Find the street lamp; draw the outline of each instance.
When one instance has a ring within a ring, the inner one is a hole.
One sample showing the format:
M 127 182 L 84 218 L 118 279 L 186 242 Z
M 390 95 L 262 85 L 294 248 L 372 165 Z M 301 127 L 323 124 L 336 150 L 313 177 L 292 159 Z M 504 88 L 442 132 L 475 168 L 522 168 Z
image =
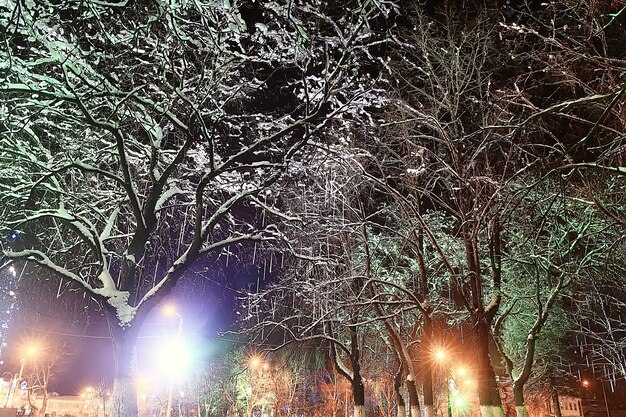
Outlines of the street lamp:
M 448 355 L 447 351 L 442 348 L 437 348 L 435 351 L 435 358 L 438 363 L 444 368 L 447 374 L 445 381 L 446 383 L 447 412 L 448 417 L 452 417 L 452 411 L 450 397 L 450 374 L 449 369 L 446 369 L 446 362 Z
M 32 345 L 27 347 L 25 351 L 25 355 L 20 360 L 20 367 L 18 375 L 14 377 L 4 406 L 5 408 L 12 404 L 13 396 L 15 392 L 17 384 L 22 378 L 23 373 L 27 357 L 34 356 L 38 350 L 36 346 Z
M 249 357 L 248 364 L 251 371 L 250 379 L 250 383 L 255 385 L 256 393 L 261 397 L 256 397 L 263 399 L 267 391 L 267 385 L 264 385 L 270 371 L 271 371 L 271 364 L 258 354 Z M 249 387 L 248 396 L 250 400 L 248 406 L 248 410 L 250 417 L 252 414 L 252 409 L 254 406 L 251 399 L 251 395 L 253 391 L 252 387 Z M 262 401 L 261 406 L 261 412 L 263 415 L 266 404 Z
M 255 370 L 259 368 L 261 366 L 262 362 L 261 358 L 258 357 L 258 356 L 254 356 L 250 358 L 249 363 L 251 368 Z
M 182 315 L 178 313 L 175 307 L 171 305 L 166 305 L 163 309 L 164 313 L 169 316 L 175 316 L 179 318 L 178 324 L 176 339 L 180 340 L 181 333 L 182 333 L 183 319 Z M 173 391 L 173 377 L 170 377 L 168 389 L 168 399 L 166 409 L 166 413 L 165 417 L 171 417 L 172 413 Z

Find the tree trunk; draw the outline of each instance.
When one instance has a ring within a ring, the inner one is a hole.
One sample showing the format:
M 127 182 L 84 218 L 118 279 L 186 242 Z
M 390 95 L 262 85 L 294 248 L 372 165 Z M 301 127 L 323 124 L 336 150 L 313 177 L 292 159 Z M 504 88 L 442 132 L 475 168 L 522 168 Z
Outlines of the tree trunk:
M 400 367 L 394 378 L 394 392 L 396 400 L 397 406 L 397 417 L 406 417 L 406 411 L 405 402 L 404 398 L 402 394 L 402 386 L 403 388 L 402 379 L 403 375 L 402 374 L 402 367 Z
M 44 388 L 44 392 L 42 401 L 42 405 L 40 409 L 40 414 L 42 417 L 45 416 L 47 408 L 48 400 L 48 393 L 47 388 L 48 387 Z
M 414 378 L 411 374 L 411 379 L 407 379 L 407 386 L 409 393 L 410 417 L 421 417 L 419 399 L 417 390 L 417 386 L 415 382 Z
M 515 408 L 517 417 L 528 417 L 527 409 L 526 409 L 525 405 L 523 389 L 523 384 L 516 380 L 513 385 L 513 391 Z
M 354 403 L 354 417 L 365 417 L 365 392 L 364 387 L 360 373 L 360 367 L 355 366 L 354 375 L 352 382 L 352 386 Z
M 477 351 L 478 355 L 477 359 L 478 371 L 478 375 L 482 376 L 478 382 L 478 394 L 481 413 L 482 417 L 503 417 L 504 415 L 500 394 L 497 385 L 494 372 L 489 353 L 489 330 L 484 322 L 481 319 L 477 325 Z
M 366 415 L 365 406 L 363 405 L 356 405 L 355 403 L 354 408 L 354 414 L 353 412 L 354 417 L 365 417 Z
M 115 363 L 115 368 L 111 409 L 111 417 L 138 417 L 136 386 L 133 379 L 133 360 L 135 353 L 135 345 L 137 334 L 135 328 L 136 323 L 126 327 L 120 327 L 117 323 L 117 319 L 109 314 L 107 317 L 112 338 Z
M 553 405 L 554 412 L 554 416 L 557 417 L 562 417 L 559 399 L 558 392 L 556 385 L 555 385 L 553 380 L 550 376 L 549 382 L 550 380 L 551 397 Z
M 425 360 L 422 364 L 423 395 L 424 401 L 424 417 L 434 417 L 434 399 L 433 390 L 432 367 L 432 361 Z M 429 315 L 423 312 L 424 321 L 422 346 L 427 348 L 432 345 L 432 321 Z M 426 354 L 422 348 L 422 355 L 425 356 Z

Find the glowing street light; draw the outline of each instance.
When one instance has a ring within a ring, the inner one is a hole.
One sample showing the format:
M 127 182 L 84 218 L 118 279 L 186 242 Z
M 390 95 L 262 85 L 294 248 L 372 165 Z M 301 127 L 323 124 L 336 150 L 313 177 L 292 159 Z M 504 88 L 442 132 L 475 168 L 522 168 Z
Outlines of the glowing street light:
M 172 356 L 172 354 L 182 354 L 182 358 L 188 363 L 188 354 L 185 354 L 186 350 L 183 348 L 181 349 L 182 345 L 180 341 L 180 337 L 182 332 L 183 318 L 181 314 L 179 314 L 175 307 L 169 304 L 164 306 L 163 311 L 166 315 L 171 316 L 177 316 L 179 320 L 178 325 L 176 339 L 177 344 L 171 347 L 175 348 L 170 350 L 167 354 L 167 358 L 165 363 L 171 363 L 170 361 L 172 357 L 176 357 L 181 358 L 181 356 Z M 173 378 L 170 377 L 169 385 L 168 390 L 168 399 L 166 409 L 166 413 L 165 417 L 171 417 L 172 413 L 173 391 Z
M 452 413 L 450 397 L 450 370 L 449 368 L 445 370 L 447 374 L 445 379 L 446 383 L 447 407 L 448 417 L 452 417 Z M 447 351 L 440 347 L 435 350 L 434 355 L 435 359 L 440 365 L 445 366 L 448 356 Z
M 447 359 L 447 352 L 443 349 L 442 348 L 438 348 L 435 352 L 435 357 L 437 361 L 441 363 Z
M 25 356 L 20 359 L 20 367 L 18 375 L 13 378 L 13 381 L 8 394 L 4 407 L 6 407 L 12 404 L 13 396 L 15 392 L 18 383 L 22 378 L 23 373 L 27 357 L 32 357 L 36 355 L 38 351 L 38 347 L 34 345 L 29 345 L 25 350 Z
M 455 409 L 459 414 L 463 414 L 467 411 L 469 407 L 469 403 L 467 399 L 467 398 L 460 394 L 455 395 L 455 396 L 453 404 Z
M 159 353 L 159 362 L 161 366 L 161 370 L 169 377 L 178 377 L 182 375 L 191 362 L 192 358 L 191 354 L 187 348 L 186 343 L 180 339 L 175 339 L 169 341 L 164 344 Z
M 252 356 L 249 360 L 249 364 L 250 368 L 254 370 L 258 369 L 263 366 L 265 366 L 265 365 L 262 360 L 259 356 Z

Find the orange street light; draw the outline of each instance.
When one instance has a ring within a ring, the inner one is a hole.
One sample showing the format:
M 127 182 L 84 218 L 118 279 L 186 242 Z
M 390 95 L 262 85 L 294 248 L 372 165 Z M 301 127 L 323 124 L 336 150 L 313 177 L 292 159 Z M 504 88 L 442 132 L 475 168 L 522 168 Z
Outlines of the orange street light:
M 252 369 L 256 369 L 260 367 L 262 364 L 262 360 L 258 356 L 254 356 L 250 358 L 249 362 L 250 366 Z
M 436 361 L 441 365 L 445 365 L 445 361 L 446 361 L 448 357 L 448 353 L 443 347 L 438 347 L 434 352 L 434 356 Z M 450 385 L 449 387 L 450 379 L 449 381 L 451 371 L 449 367 L 446 367 L 447 369 L 446 383 L 447 401 L 447 405 L 448 417 L 452 417 L 452 412 L 450 398 Z
M 589 382 L 588 380 L 582 380 L 582 385 L 586 388 L 588 388 L 590 383 Z
M 5 402 L 5 407 L 10 407 L 12 403 L 13 397 L 18 383 L 22 378 L 23 373 L 27 357 L 31 357 L 36 355 L 38 351 L 38 347 L 35 345 L 29 345 L 25 350 L 25 356 L 20 359 L 20 367 L 18 375 L 13 378 L 13 382 L 9 389 L 9 393 Z
M 444 349 L 440 348 L 437 348 L 435 352 L 435 356 L 436 360 L 441 362 L 447 359 L 447 353 Z
M 29 356 L 33 356 L 37 354 L 38 352 L 38 347 L 33 345 L 30 346 L 26 348 L 26 355 Z

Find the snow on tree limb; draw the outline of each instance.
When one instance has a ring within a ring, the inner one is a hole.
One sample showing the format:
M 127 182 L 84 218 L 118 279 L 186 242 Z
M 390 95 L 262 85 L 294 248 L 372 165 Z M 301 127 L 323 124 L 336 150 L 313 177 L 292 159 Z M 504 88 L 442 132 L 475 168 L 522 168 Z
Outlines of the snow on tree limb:
M 52 271 L 65 278 L 67 278 L 81 285 L 82 288 L 93 295 L 97 294 L 96 289 L 91 286 L 88 282 L 79 276 L 51 261 L 49 257 L 42 252 L 37 250 L 25 250 L 16 252 L 8 251 L 4 251 L 5 256 L 14 259 L 18 259 L 23 258 L 34 261 Z

